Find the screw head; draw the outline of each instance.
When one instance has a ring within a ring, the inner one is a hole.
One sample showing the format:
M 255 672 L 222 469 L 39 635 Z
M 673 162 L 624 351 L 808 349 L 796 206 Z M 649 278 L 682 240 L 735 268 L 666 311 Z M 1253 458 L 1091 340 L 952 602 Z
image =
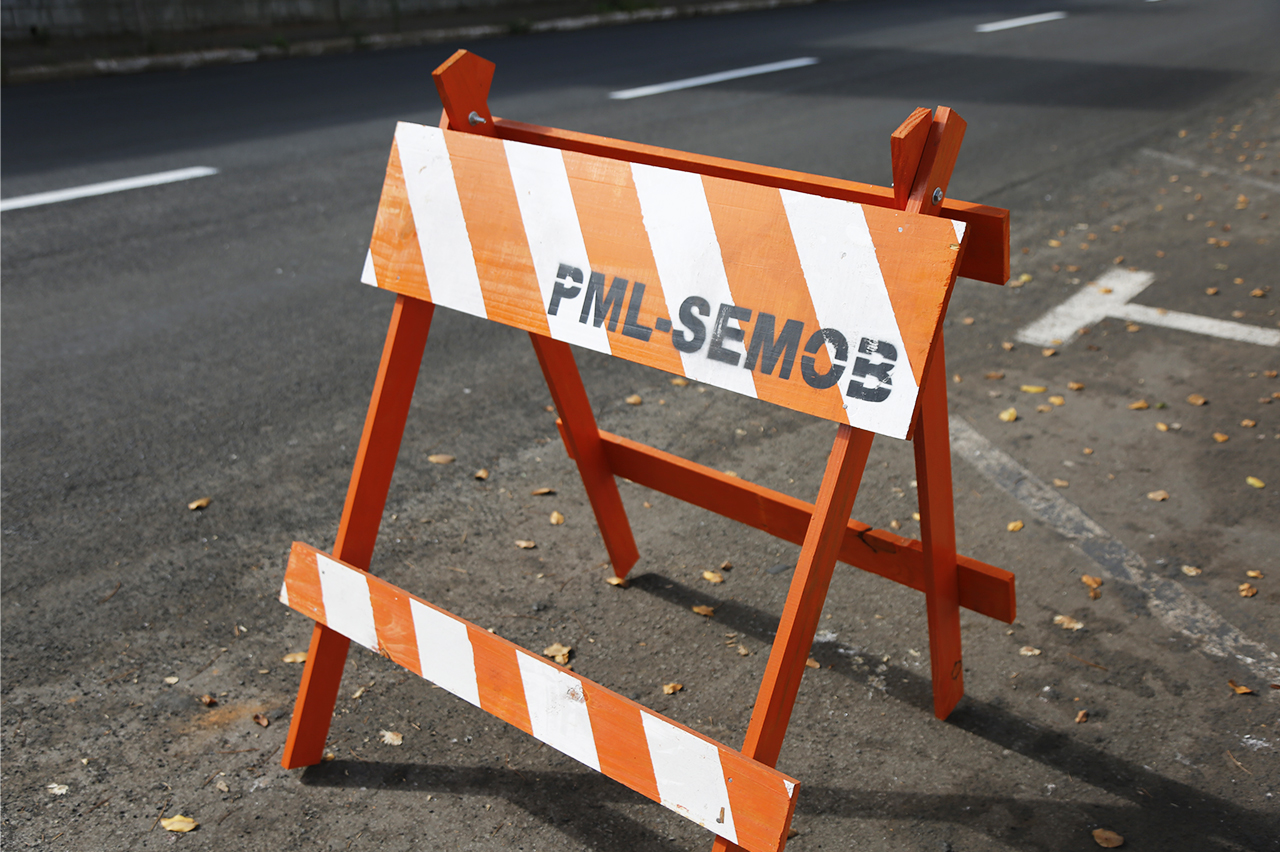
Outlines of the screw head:
M 469 115 L 468 118 L 469 123 L 473 126 L 487 123 L 485 118 L 476 111 L 472 110 Z
M 932 195 L 932 202 L 934 206 L 941 204 L 944 197 L 944 193 L 941 187 L 936 187 Z

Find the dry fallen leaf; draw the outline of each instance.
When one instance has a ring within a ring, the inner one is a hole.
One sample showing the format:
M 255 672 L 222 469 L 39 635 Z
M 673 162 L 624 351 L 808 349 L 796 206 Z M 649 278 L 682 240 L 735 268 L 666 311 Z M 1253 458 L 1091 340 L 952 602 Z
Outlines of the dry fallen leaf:
M 1049 403 L 1055 406 L 1065 406 L 1065 397 L 1058 395 L 1053 395 L 1048 398 Z
M 295 652 L 285 655 L 282 659 L 283 662 L 288 663 L 305 663 L 307 658 L 307 652 Z
M 1141 326 L 1139 324 L 1132 322 L 1127 322 L 1125 328 L 1126 331 L 1130 333 L 1135 333 L 1141 330 Z
M 1257 298 L 1262 298 L 1266 296 L 1266 291 L 1261 288 L 1255 288 L 1250 292 L 1250 296 Z
M 616 575 L 611 575 L 605 579 L 605 582 L 610 585 L 623 587 L 627 587 L 628 583 L 624 578 L 617 577 Z
M 1032 385 L 1021 385 L 1020 390 L 1025 393 L 1036 394 L 1043 393 L 1048 389 L 1044 386 Z
M 1077 631 L 1083 628 L 1083 623 L 1075 618 L 1065 615 L 1055 615 L 1052 622 L 1064 629 L 1069 630 Z
M 205 706 L 208 707 L 216 706 L 218 702 L 215 697 L 207 693 L 200 696 L 198 700 Z
M 455 457 L 447 454 L 430 454 L 428 457 L 428 461 L 433 464 L 444 465 L 450 464 L 455 461 Z
M 211 504 L 211 497 L 203 497 L 192 501 L 187 504 L 187 508 L 192 511 L 200 510 L 205 508 Z
M 990 380 L 1001 380 L 1005 377 L 1005 373 L 1000 371 L 993 371 L 985 374 L 985 379 Z
M 1214 432 L 1212 436 L 1215 442 L 1222 443 L 1228 441 L 1230 436 L 1228 434 L 1220 432 Z
M 1081 452 L 1085 455 L 1092 455 L 1094 451 L 1091 447 L 1084 447 Z
M 561 525 L 565 523 L 565 517 L 560 511 L 553 511 L 549 517 L 549 523 L 552 525 Z
M 517 548 L 524 549 L 532 549 L 536 547 L 536 542 L 529 540 L 516 540 L 514 543 Z
M 386 730 L 380 730 L 380 741 L 384 744 L 392 746 L 400 746 L 403 742 L 403 733 Z
M 270 719 L 264 714 L 258 713 L 253 715 L 253 721 L 260 726 L 264 728 L 270 726 Z
M 180 814 L 173 817 L 160 820 L 160 825 L 168 831 L 172 832 L 185 833 L 194 830 L 200 824 L 193 819 Z
M 1004 351 L 1012 351 L 1015 347 L 1012 342 L 1004 341 L 1006 342 L 1002 342 L 1001 346 Z
M 51 783 L 46 785 L 46 789 L 53 795 L 60 796 L 65 795 L 69 789 L 68 785 L 56 783 Z
M 219 779 L 215 784 L 215 788 L 224 793 L 230 793 L 230 788 L 226 781 Z
M 1069 482 L 1070 481 L 1058 478 L 1053 478 L 1053 485 L 1058 488 L 1065 488 L 1069 486 Z
M 1210 287 L 1205 289 L 1205 294 L 1211 296 L 1215 295 L 1219 292 L 1219 288 L 1215 287 Z
M 1060 240 L 1055 239 L 1051 239 L 1047 241 L 1047 246 L 1055 248 L 1061 247 L 1062 244 Z
M 1249 687 L 1238 684 L 1233 680 L 1228 680 L 1228 686 L 1237 694 L 1243 695 L 1246 694 L 1253 694 L 1253 690 Z
M 1028 645 L 1026 646 L 1022 646 L 1019 650 L 1019 654 L 1023 656 L 1038 656 L 1042 654 L 1042 650 Z
M 1182 573 L 1188 576 L 1198 576 L 1202 573 L 1202 569 L 1198 567 L 1189 565 L 1183 565 L 1181 568 Z
M 642 397 L 638 394 L 633 394 L 625 397 L 625 402 L 630 405 L 637 406 L 642 404 Z
M 975 324 L 975 318 L 971 317 L 965 317 L 962 319 L 962 323 L 967 326 Z
M 1239 585 L 1238 588 L 1239 595 L 1242 597 L 1253 597 L 1258 593 L 1258 589 L 1251 584 L 1247 582 Z
M 724 581 L 724 577 L 720 573 L 708 570 L 704 570 L 701 575 L 703 579 L 711 583 L 716 584 L 722 583 Z
M 179 678 L 176 676 L 168 676 L 163 679 L 164 683 L 169 685 L 173 685 L 179 682 Z
M 891 529 L 896 530 L 901 529 L 902 523 L 896 519 L 891 520 L 889 525 Z
M 1168 424 L 1163 422 L 1156 422 L 1156 430 L 1163 432 L 1168 432 L 1169 428 Z
M 1057 350 L 1054 348 L 1042 348 L 1041 353 L 1043 357 L 1051 357 L 1057 354 Z
M 683 689 L 683 684 L 675 682 L 667 683 L 662 685 L 662 692 L 667 695 L 671 695 Z
M 476 480 L 487 480 L 490 474 L 488 470 L 483 468 L 474 473 L 473 476 Z
M 1081 577 L 1082 584 L 1083 583 L 1091 589 L 1097 589 L 1105 583 L 1102 578 L 1086 574 Z
M 1097 844 L 1105 848 L 1115 848 L 1120 846 L 1124 843 L 1124 839 L 1121 835 L 1107 829 L 1100 828 L 1094 830 L 1092 834 Z
M 1128 410 L 1145 410 L 1149 408 L 1149 405 L 1144 398 L 1128 404 Z
M 1076 714 L 1075 719 L 1075 723 L 1080 724 L 1087 722 L 1088 718 L 1088 711 L 1082 709 Z
M 684 387 L 689 385 L 690 383 L 688 379 L 683 377 L 675 377 L 670 380 L 670 384 L 679 387 Z
M 1078 382 L 1072 381 L 1067 384 L 1068 389 L 1074 391 L 1081 391 L 1085 389 L 1085 384 Z
M 1186 401 L 1192 405 L 1197 406 L 1202 406 L 1206 404 L 1208 400 L 1203 396 L 1199 394 L 1193 393 L 1186 398 Z
M 548 487 L 539 487 L 530 492 L 531 496 L 544 496 L 555 495 L 556 493 L 555 489 Z
M 1246 576 L 1252 579 L 1263 579 L 1264 575 L 1262 571 L 1250 569 L 1246 571 Z
M 1257 424 L 1255 420 L 1250 419 L 1246 419 L 1242 420 L 1240 425 L 1245 428 L 1254 428 Z
M 1147 495 L 1147 499 L 1157 502 L 1165 501 L 1169 499 L 1169 495 L 1167 491 L 1161 489 L 1149 492 Z
M 733 566 L 732 562 L 726 559 L 719 566 L 720 570 L 725 571 L 732 570 Z
M 1016 408 L 1011 407 L 1000 412 L 998 416 L 1002 422 L 1010 423 L 1016 421 L 1018 416 Z
M 1255 476 L 1249 476 L 1245 478 L 1247 484 L 1255 488 L 1260 489 L 1265 487 L 1265 482 Z
M 714 608 L 706 605 L 695 605 L 691 607 L 693 612 L 706 617 L 712 617 L 714 614 Z
M 751 652 L 744 646 L 739 643 L 736 647 L 737 653 L 741 656 L 749 656 Z
M 806 667 L 814 669 L 820 669 L 821 665 L 818 661 L 811 657 L 807 658 L 805 663 Z
M 1012 532 L 1016 532 L 1021 530 L 1024 528 L 1024 524 L 1020 519 L 1007 523 L 1007 531 Z
M 556 642 L 542 650 L 542 655 L 553 659 L 558 663 L 562 665 L 567 664 L 572 647 L 563 645 L 562 643 Z
M 1053 410 L 1053 406 L 1048 404 L 1041 404 L 1036 407 L 1037 413 L 1048 413 Z

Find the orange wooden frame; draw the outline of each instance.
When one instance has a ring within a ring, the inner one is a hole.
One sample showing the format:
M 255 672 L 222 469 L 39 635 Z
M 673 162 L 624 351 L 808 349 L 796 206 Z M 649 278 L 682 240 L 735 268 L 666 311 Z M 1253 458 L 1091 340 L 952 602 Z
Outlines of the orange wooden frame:
M 918 543 L 849 519 L 873 436 L 871 432 L 840 425 L 817 497 L 812 505 L 598 429 L 569 345 L 534 333 L 530 338 L 559 415 L 558 423 L 568 454 L 576 461 L 615 574 L 624 578 L 639 556 L 614 478 L 620 476 L 797 543 L 802 548 L 741 754 L 770 767 L 776 763 L 837 559 L 925 592 L 935 715 L 944 720 L 964 693 L 958 608 L 962 606 L 1008 623 L 1016 617 L 1013 574 L 956 553 L 943 343 L 939 330 L 921 389 L 913 432 L 922 536 Z M 1008 212 L 945 198 L 965 128 L 964 120 L 947 108 L 916 110 L 891 137 L 894 189 L 888 189 L 722 160 L 494 118 L 486 103 L 495 65 L 461 50 L 432 74 L 445 108 L 441 124 L 450 129 L 744 181 L 960 220 L 971 228 L 959 274 L 1003 284 L 1008 276 Z M 332 557 L 361 570 L 368 569 L 434 309 L 432 304 L 400 294 L 394 310 Z M 314 630 L 282 762 L 289 769 L 321 761 L 350 640 L 319 623 Z M 717 837 L 715 850 L 739 848 Z

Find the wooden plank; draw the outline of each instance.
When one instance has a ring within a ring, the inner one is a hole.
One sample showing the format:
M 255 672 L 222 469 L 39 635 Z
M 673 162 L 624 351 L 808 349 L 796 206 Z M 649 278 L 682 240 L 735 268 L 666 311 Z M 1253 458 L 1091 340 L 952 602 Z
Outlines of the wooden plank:
M 891 162 L 893 179 L 894 205 L 897 209 L 905 209 L 914 183 L 920 160 L 932 122 L 932 112 L 922 107 L 917 109 L 891 134 Z
M 794 544 L 802 544 L 814 506 L 807 502 L 602 430 L 600 436 L 609 465 L 616 475 L 765 532 Z M 922 543 L 850 519 L 845 530 L 838 560 L 920 591 L 926 589 Z M 963 555 L 958 557 L 959 603 L 964 607 L 1007 624 L 1016 618 L 1015 576 L 1009 572 Z

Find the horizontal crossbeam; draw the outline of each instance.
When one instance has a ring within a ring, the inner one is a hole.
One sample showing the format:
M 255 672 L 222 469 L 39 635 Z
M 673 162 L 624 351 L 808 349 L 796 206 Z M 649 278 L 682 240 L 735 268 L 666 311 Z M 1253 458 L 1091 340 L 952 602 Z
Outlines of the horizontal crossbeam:
M 802 544 L 814 509 L 812 504 L 611 433 L 601 430 L 600 435 L 608 462 L 614 474 L 796 544 Z M 925 567 L 921 542 L 876 529 L 855 520 L 848 521 L 838 560 L 923 592 L 925 587 Z M 1013 573 L 965 556 L 957 556 L 957 568 L 960 606 L 1010 624 L 1016 616 L 1015 579 Z
M 751 852 L 777 852 L 783 848 L 794 810 L 797 780 L 693 731 L 517 645 L 301 542 L 294 542 L 280 597 L 281 602 L 596 770 Z

